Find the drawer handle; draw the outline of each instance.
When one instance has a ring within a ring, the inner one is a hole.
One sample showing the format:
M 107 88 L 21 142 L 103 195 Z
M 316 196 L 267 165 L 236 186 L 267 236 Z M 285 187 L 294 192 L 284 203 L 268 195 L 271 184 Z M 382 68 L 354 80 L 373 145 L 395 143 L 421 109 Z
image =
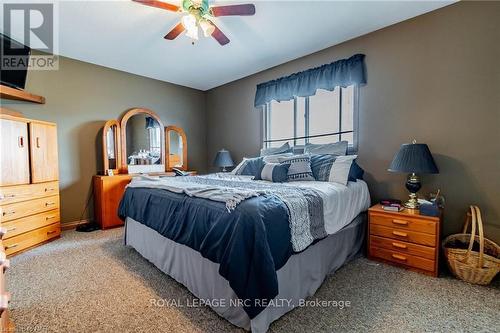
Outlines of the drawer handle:
M 394 224 L 400 225 L 404 225 L 406 226 L 410 223 L 407 221 L 403 220 L 393 219 L 392 222 Z
M 19 148 L 23 148 L 24 146 L 24 138 L 23 136 L 19 136 L 18 141 Z
M 54 191 L 54 188 L 45 188 L 45 192 Z
M 0 195 L 0 200 L 1 200 L 9 198 L 14 198 L 15 196 L 15 194 L 9 194 L 5 195 Z
M 16 248 L 18 246 L 17 242 L 16 244 L 8 245 L 10 246 L 5 246 L 6 251 L 7 249 Z
M 55 205 L 55 202 L 46 202 L 46 206 L 50 206 Z
M 406 249 L 407 247 L 406 245 L 399 243 L 393 242 L 392 245 L 394 247 L 402 249 Z
M 16 213 L 15 211 L 12 211 L 8 212 L 3 212 L 3 216 L 12 215 Z
M 39 148 L 40 148 L 40 138 L 38 137 L 36 137 L 36 147 Z
M 392 257 L 395 259 L 403 261 L 406 261 L 407 259 L 406 257 L 396 254 L 392 254 Z
M 13 231 L 17 229 L 17 227 L 10 227 L 12 228 L 7 228 L 6 231 L 8 232 Z
M 408 234 L 404 232 L 396 231 L 392 231 L 392 234 L 396 236 L 404 237 L 408 237 Z
M 47 215 L 46 220 L 49 220 L 54 218 L 57 216 L 48 216 Z
M 53 234 L 57 232 L 57 230 L 50 230 L 52 231 L 47 231 L 47 235 Z
M 2 268 L 3 268 L 3 272 L 4 272 L 8 269 L 10 268 L 10 261 L 9 259 L 5 259 L 1 264 Z

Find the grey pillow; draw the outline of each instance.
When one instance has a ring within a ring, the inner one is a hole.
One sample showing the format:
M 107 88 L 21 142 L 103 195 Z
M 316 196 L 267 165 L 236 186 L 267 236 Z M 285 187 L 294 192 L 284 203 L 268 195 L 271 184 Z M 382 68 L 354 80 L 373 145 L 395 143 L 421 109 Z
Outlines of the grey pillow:
M 280 164 L 285 165 L 289 165 L 288 173 L 287 175 L 287 179 L 289 182 L 294 181 L 315 181 L 311 167 L 311 161 L 309 155 L 296 155 L 292 157 L 280 159 Z
M 348 145 L 348 141 L 340 141 L 340 142 L 325 144 L 306 144 L 304 151 L 305 154 L 328 154 L 333 155 L 342 156 L 347 154 Z
M 275 155 L 277 154 L 290 153 L 292 152 L 292 148 L 290 146 L 288 142 L 279 147 L 267 148 L 265 148 L 261 149 L 260 154 L 261 158 L 263 156 Z

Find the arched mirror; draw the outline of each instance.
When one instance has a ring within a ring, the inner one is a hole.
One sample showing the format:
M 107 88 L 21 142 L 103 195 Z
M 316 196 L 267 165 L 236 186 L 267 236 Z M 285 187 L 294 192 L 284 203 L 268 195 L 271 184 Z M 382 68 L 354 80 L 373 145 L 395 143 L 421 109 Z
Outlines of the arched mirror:
M 153 111 L 146 109 L 139 108 L 130 110 L 122 117 L 121 124 L 121 148 L 122 170 L 126 169 L 127 172 L 132 174 L 137 173 L 164 172 L 165 168 L 164 139 L 163 124 L 157 115 Z
M 175 126 L 168 126 L 165 128 L 166 146 L 166 153 L 167 171 L 170 171 L 174 168 L 182 170 L 188 170 L 187 161 L 187 144 L 186 135 L 183 129 L 179 127 Z
M 115 120 L 110 120 L 105 123 L 103 131 L 102 144 L 103 142 L 103 153 L 104 171 L 107 175 L 109 169 L 114 174 L 118 173 L 121 168 L 121 163 L 120 124 Z

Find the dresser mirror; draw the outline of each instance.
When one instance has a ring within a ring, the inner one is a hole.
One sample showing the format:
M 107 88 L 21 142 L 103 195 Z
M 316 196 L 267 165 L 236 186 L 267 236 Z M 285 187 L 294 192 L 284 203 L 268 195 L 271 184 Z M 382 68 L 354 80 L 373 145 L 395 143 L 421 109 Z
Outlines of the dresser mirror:
M 157 115 L 149 109 L 131 109 L 122 117 L 121 124 L 121 155 L 122 171 L 132 174 L 140 173 L 161 172 L 165 171 L 164 137 L 163 124 Z
M 121 167 L 121 161 L 120 138 L 120 124 L 115 120 L 110 120 L 106 122 L 103 131 L 102 143 L 103 145 L 103 152 L 104 170 L 106 173 L 109 169 L 114 173 L 118 173 Z
M 165 128 L 166 146 L 166 155 L 167 171 L 172 171 L 173 168 L 184 170 L 188 170 L 187 161 L 187 144 L 186 135 L 183 129 L 179 127 L 175 126 L 168 126 Z

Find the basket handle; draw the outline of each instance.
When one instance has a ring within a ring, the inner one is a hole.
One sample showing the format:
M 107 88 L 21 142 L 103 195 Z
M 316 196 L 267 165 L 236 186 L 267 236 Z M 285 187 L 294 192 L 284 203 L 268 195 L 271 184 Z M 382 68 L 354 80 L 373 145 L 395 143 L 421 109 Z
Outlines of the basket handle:
M 471 230 L 469 244 L 468 249 L 465 256 L 461 261 L 465 263 L 467 263 L 469 259 L 470 255 L 474 242 L 476 230 L 476 212 L 473 206 L 470 206 L 470 214 L 468 211 L 466 222 L 464 228 L 463 233 L 467 233 L 467 231 L 468 225 L 470 220 L 471 222 Z
M 483 267 L 484 247 L 484 231 L 483 227 L 482 218 L 480 210 L 478 206 L 474 206 L 474 207 L 476 211 L 477 221 L 479 232 L 480 249 L 479 254 L 478 268 L 479 268 Z

